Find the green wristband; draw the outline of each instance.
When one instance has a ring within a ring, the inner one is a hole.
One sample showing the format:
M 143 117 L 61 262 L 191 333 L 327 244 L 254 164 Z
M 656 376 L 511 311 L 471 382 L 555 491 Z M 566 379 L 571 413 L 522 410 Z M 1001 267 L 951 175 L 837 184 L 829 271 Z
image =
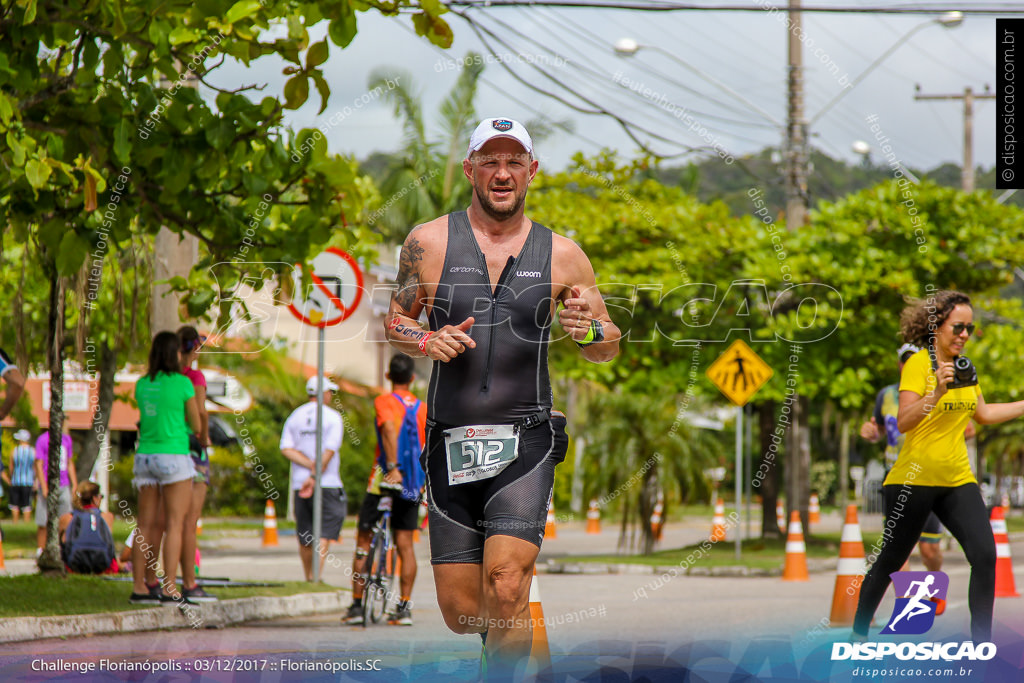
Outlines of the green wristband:
M 586 335 L 582 341 L 577 342 L 578 344 L 583 345 L 587 345 L 593 343 L 596 335 L 595 328 L 595 320 L 592 320 L 590 326 Z
M 586 335 L 582 341 L 576 341 L 576 344 L 582 348 L 591 344 L 600 342 L 604 340 L 603 328 L 598 320 L 592 318 L 590 327 Z

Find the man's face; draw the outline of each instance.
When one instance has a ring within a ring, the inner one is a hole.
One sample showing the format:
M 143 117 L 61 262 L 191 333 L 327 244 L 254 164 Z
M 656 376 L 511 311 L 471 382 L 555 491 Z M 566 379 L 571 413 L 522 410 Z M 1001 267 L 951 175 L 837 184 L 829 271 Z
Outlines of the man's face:
M 517 141 L 506 138 L 497 138 L 487 142 L 481 149 L 473 153 L 470 159 L 464 160 L 464 172 L 473 185 L 474 191 L 484 211 L 494 219 L 507 220 L 520 211 L 524 203 L 528 187 L 536 173 L 538 165 Z

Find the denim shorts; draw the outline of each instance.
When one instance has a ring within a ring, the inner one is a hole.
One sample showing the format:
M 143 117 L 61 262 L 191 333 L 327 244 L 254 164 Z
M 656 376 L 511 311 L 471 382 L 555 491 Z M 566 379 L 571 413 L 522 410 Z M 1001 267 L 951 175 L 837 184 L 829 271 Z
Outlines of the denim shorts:
M 166 485 L 193 478 L 195 474 L 195 470 L 191 456 L 187 454 L 135 454 L 133 470 L 134 477 L 133 484 L 137 487 L 152 485 Z

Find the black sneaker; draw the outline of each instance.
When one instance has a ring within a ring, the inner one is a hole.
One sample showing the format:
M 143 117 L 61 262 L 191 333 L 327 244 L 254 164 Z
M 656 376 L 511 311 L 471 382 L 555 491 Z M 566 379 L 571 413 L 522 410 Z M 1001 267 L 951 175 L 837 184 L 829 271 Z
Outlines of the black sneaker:
M 184 595 L 176 596 L 161 594 L 159 598 L 159 602 L 164 605 L 171 605 L 196 604 L 192 602 Z
M 413 626 L 410 608 L 406 605 L 397 607 L 393 613 L 389 615 L 388 622 L 389 625 Z
M 348 625 L 363 625 L 365 620 L 364 608 L 360 605 L 358 606 L 353 604 L 349 607 L 347 612 L 341 620 L 342 623 Z
M 129 599 L 130 604 L 141 605 L 159 605 L 161 601 L 159 595 L 154 595 L 148 592 L 142 594 L 132 592 Z
M 201 586 L 198 585 L 191 589 L 184 588 L 182 591 L 182 596 L 189 602 L 195 603 L 208 602 L 214 602 L 219 601 L 217 597 L 206 592 Z

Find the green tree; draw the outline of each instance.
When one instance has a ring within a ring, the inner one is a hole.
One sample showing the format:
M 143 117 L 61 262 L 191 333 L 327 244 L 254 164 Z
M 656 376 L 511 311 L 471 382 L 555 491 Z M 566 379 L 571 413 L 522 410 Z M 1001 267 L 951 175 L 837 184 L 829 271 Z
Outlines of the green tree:
M 392 160 L 381 182 L 381 194 L 388 198 L 379 221 L 384 235 L 392 241 L 401 242 L 412 226 L 469 204 L 470 186 L 461 179 L 461 162 L 465 157 L 466 142 L 475 124 L 475 109 L 473 104 L 479 79 L 485 67 L 479 54 L 470 52 L 463 61 L 465 65 L 459 74 L 457 81 L 440 106 L 437 139 L 430 139 L 427 132 L 420 98 L 414 91 L 415 87 L 412 77 L 407 73 L 388 68 L 377 69 L 371 74 L 368 85 L 372 89 L 381 88 L 394 107 L 396 115 L 402 120 L 404 143 L 403 151 Z M 389 88 L 388 83 L 397 83 L 397 87 Z
M 196 280 L 187 302 L 193 316 L 219 304 L 220 316 L 228 317 L 235 302 L 234 290 L 246 276 L 259 286 L 270 281 L 263 264 L 272 262 L 271 273 L 279 274 L 333 236 L 340 225 L 347 241 L 370 241 L 373 234 L 350 223 L 363 210 L 364 190 L 352 161 L 327 155 L 325 142 L 307 130 L 293 136 L 282 128 L 283 109 L 300 107 L 307 99 L 311 80 L 321 98 L 323 112 L 330 92 L 321 68 L 332 44 L 344 48 L 357 32 L 355 11 L 375 10 L 391 15 L 411 8 L 417 33 L 446 48 L 453 37 L 435 1 L 412 7 L 403 1 L 311 2 L 213 0 L 202 4 L 79 0 L 70 4 L 45 1 L 6 3 L 0 9 L 0 164 L 4 169 L 0 199 L 0 222 L 17 243 L 37 245 L 40 259 L 36 266 L 49 283 L 47 361 L 51 375 L 51 449 L 59 445 L 68 282 L 91 253 L 120 249 L 134 232 L 153 234 L 160 226 L 196 235 L 206 249 L 201 270 L 225 261 L 216 281 Z M 245 95 L 255 86 L 226 90 L 210 82 L 210 74 L 227 56 L 246 64 L 273 53 L 288 62 L 283 100 L 267 96 L 255 102 Z M 52 516 L 41 567 L 62 572 L 56 541 L 56 514 Z M 308 28 L 326 21 L 329 37 L 311 46 Z M 218 94 L 209 103 L 189 84 L 198 81 Z M 271 24 L 286 27 L 285 37 L 267 37 Z M 55 457 L 51 457 L 50 480 L 57 476 Z

